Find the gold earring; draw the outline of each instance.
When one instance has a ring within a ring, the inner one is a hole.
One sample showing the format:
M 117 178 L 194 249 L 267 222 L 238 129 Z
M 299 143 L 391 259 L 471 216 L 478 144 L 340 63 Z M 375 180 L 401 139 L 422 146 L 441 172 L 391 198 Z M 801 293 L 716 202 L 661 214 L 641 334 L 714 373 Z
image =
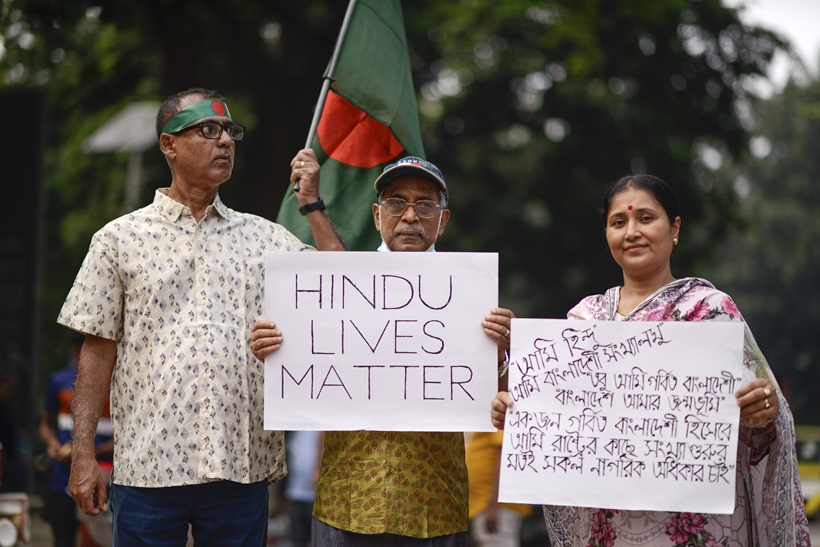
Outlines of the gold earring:
M 678 244 L 678 239 L 679 238 L 675 237 L 673 239 L 673 246 L 677 246 Z

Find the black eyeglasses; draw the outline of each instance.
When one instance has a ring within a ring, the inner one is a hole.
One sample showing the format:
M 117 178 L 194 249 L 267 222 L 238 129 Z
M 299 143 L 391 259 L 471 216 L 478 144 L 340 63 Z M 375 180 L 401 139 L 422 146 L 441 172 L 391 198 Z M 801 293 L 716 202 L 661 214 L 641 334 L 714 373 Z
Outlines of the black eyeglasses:
M 240 124 L 230 123 L 223 124 L 213 121 L 207 121 L 187 126 L 172 133 L 178 135 L 185 132 L 199 128 L 205 138 L 212 139 L 220 139 L 223 133 L 223 129 L 227 131 L 232 140 L 237 141 L 242 140 L 246 127 Z
M 390 215 L 395 217 L 402 216 L 406 210 L 408 206 L 412 206 L 417 216 L 423 219 L 427 219 L 432 218 L 437 215 L 440 205 L 432 200 L 419 200 L 414 203 L 409 203 L 405 200 L 400 198 L 388 198 L 379 203 L 386 211 Z

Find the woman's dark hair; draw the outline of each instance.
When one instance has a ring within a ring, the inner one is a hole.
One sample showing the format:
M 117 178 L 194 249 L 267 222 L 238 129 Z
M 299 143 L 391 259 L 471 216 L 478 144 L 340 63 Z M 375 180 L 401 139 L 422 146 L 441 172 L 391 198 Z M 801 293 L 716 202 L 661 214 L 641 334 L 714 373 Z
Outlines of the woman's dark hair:
M 603 226 L 607 227 L 607 219 L 612 200 L 614 196 L 627 189 L 631 181 L 632 186 L 646 190 L 653 195 L 654 199 L 658 201 L 666 212 L 670 222 L 674 222 L 674 219 L 679 216 L 679 212 L 677 200 L 669 185 L 659 178 L 655 176 L 647 174 L 634 174 L 623 177 L 611 185 L 604 196 L 600 211 L 601 218 Z
M 215 91 L 202 88 L 190 88 L 190 89 L 177 93 L 167 98 L 161 105 L 156 118 L 156 130 L 158 138 L 161 136 L 163 126 L 175 115 L 181 110 L 180 105 L 183 99 L 191 95 L 201 95 L 203 100 L 216 100 L 225 101 L 224 97 Z

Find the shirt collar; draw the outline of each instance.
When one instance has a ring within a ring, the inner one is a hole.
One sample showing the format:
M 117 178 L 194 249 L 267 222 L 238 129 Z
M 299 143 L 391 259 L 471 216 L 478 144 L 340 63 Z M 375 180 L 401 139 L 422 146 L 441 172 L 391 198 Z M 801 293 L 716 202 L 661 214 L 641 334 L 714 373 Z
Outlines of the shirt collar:
M 382 239 L 380 246 L 377 249 L 378 252 L 392 252 L 389 248 L 385 241 Z M 435 249 L 435 244 L 434 244 L 429 248 L 424 252 L 436 252 Z
M 188 207 L 168 197 L 169 188 L 160 188 L 155 191 L 154 204 L 158 209 L 160 214 L 171 222 L 175 222 L 186 212 L 190 214 Z M 230 215 L 230 209 L 228 209 L 217 195 L 209 209 L 214 211 L 223 218 L 227 219 Z

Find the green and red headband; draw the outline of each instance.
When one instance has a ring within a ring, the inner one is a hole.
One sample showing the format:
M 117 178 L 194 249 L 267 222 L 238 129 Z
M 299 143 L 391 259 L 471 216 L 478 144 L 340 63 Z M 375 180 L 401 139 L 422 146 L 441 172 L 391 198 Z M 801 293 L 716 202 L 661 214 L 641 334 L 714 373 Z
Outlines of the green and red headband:
M 197 102 L 181 110 L 169 119 L 164 125 L 161 132 L 171 134 L 195 122 L 205 118 L 216 116 L 222 116 L 231 117 L 226 103 L 218 100 L 209 99 Z

